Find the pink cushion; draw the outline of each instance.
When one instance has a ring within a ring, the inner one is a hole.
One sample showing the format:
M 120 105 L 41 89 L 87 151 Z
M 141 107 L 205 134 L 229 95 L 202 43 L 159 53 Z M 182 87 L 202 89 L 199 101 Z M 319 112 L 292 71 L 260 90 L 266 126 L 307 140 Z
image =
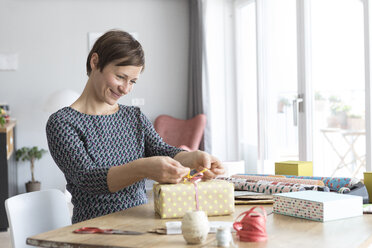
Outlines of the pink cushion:
M 203 134 L 206 123 L 206 116 L 203 114 L 199 114 L 191 119 L 185 120 L 178 119 L 167 115 L 161 115 L 156 118 L 154 124 L 155 129 L 167 144 L 185 149 L 191 151 L 198 150 Z

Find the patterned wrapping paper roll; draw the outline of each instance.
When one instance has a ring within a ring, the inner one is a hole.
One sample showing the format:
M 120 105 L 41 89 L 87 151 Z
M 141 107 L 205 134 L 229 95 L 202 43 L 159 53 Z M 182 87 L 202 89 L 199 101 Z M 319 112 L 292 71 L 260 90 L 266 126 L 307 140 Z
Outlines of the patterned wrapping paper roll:
M 306 179 L 317 180 L 321 180 L 324 184 L 326 186 L 332 191 L 338 191 L 343 187 L 350 187 L 356 184 L 361 181 L 360 180 L 356 178 L 336 177 L 329 177 L 309 176 L 302 176 L 286 175 L 282 175 L 287 178 L 296 179 Z M 265 174 L 258 174 L 260 175 L 254 174 L 239 174 L 239 176 L 262 176 L 269 177 L 273 175 Z
M 325 186 L 329 187 L 331 191 L 337 191 L 343 187 L 349 187 L 361 181 L 355 178 L 333 177 L 318 177 L 302 176 L 284 175 L 288 178 L 303 179 L 310 179 L 319 180 L 323 181 Z
M 328 187 L 313 185 L 307 185 L 292 183 L 276 182 L 260 180 L 261 181 L 253 181 L 245 179 L 226 177 L 220 177 L 216 179 L 225 180 L 233 183 L 235 190 L 242 190 L 267 194 L 271 194 L 289 192 L 303 191 L 306 190 L 324 191 L 328 192 L 329 191 Z
M 324 185 L 323 181 L 319 180 L 305 179 L 285 178 L 276 177 L 264 176 L 243 175 L 233 175 L 230 177 L 234 178 L 249 179 L 247 180 L 257 181 L 262 180 L 276 182 L 290 183 L 301 184 L 311 185 L 324 186 Z

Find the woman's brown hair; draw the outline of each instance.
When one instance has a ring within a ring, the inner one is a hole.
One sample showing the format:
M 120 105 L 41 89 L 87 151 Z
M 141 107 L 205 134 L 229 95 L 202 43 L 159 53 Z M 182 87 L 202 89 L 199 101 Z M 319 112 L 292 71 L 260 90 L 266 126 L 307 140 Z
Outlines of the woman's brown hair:
M 144 70 L 145 61 L 144 56 L 144 52 L 140 43 L 135 39 L 128 33 L 124 31 L 118 30 L 112 30 L 107 32 L 97 39 L 88 56 L 86 65 L 87 69 L 87 75 L 89 76 L 92 70 L 90 65 L 90 61 L 93 53 L 98 53 L 98 62 L 97 67 L 102 71 L 106 65 L 116 60 L 120 60 L 115 66 L 142 66 Z

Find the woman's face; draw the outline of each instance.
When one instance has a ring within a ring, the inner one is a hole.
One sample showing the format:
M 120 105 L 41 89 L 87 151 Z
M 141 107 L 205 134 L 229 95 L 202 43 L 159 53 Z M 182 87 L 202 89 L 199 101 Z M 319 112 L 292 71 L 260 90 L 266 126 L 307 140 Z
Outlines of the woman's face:
M 98 99 L 98 101 L 102 101 L 108 104 L 113 105 L 118 101 L 120 97 L 129 93 L 138 79 L 142 69 L 142 66 L 116 66 L 117 61 L 115 61 L 107 65 L 106 65 L 102 72 L 97 68 L 93 68 L 90 76 L 93 81 L 93 86 L 95 95 Z

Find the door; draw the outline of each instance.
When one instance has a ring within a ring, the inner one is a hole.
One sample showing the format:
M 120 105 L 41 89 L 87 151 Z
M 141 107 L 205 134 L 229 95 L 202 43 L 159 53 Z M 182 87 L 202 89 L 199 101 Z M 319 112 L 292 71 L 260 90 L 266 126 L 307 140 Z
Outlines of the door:
M 236 1 L 235 10 L 237 62 L 237 75 L 239 130 L 239 155 L 246 163 L 246 167 L 249 172 L 260 173 L 273 173 L 275 161 L 292 160 L 298 160 L 299 156 L 298 141 L 298 124 L 293 122 L 297 119 L 297 113 L 293 111 L 293 101 L 298 96 L 297 72 L 296 0 L 279 1 L 275 0 L 259 1 L 243 1 Z
M 311 15 L 310 25 L 311 33 L 312 67 L 312 81 L 314 105 L 313 118 L 314 127 L 313 138 L 314 142 L 313 155 L 315 173 L 320 175 L 357 177 L 362 178 L 366 163 L 365 100 L 365 61 L 364 6 L 361 0 L 328 0 L 316 1 L 310 1 Z
M 367 58 L 365 43 L 370 41 L 366 35 L 366 2 L 359 0 L 264 0 L 248 1 L 241 0 L 235 2 L 235 18 L 239 132 L 239 156 L 246 161 L 248 173 L 274 173 L 274 165 L 275 161 L 296 160 L 313 161 L 314 175 L 325 176 L 351 176 L 362 177 L 362 172 L 366 170 L 366 134 L 365 121 L 369 114 L 365 106 L 366 85 L 368 81 L 365 70 Z

